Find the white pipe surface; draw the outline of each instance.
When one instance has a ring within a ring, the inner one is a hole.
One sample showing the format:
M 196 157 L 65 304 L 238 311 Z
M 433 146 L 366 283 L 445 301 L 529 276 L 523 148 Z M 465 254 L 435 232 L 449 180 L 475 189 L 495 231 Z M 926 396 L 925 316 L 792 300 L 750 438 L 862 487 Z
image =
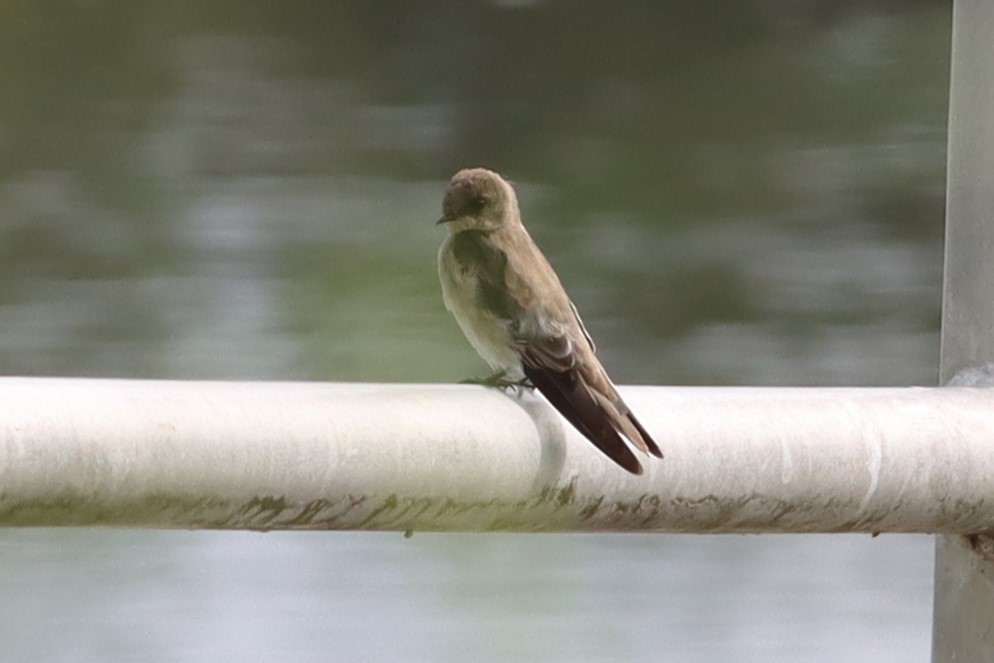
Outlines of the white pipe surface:
M 723 532 L 976 532 L 994 529 L 994 390 L 983 388 L 624 388 L 623 395 L 664 450 L 665 460 L 645 459 L 646 475 L 631 476 L 608 461 L 536 395 L 514 396 L 475 386 L 183 382 L 0 377 L 0 526 L 96 525 L 175 528 Z

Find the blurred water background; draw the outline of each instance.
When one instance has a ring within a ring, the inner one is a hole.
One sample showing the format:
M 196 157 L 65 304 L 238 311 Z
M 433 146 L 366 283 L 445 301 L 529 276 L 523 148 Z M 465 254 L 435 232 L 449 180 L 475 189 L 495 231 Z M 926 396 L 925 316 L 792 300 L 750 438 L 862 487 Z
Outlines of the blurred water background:
M 447 178 L 460 167 L 486 165 L 516 181 L 528 226 L 561 275 L 618 382 L 651 384 L 930 385 L 937 379 L 950 4 L 923 0 L 688 2 L 319 2 L 16 2 L 0 6 L 0 367 L 3 374 L 275 380 L 454 381 L 484 369 L 441 305 L 433 260 L 444 231 L 433 226 Z M 716 661 L 926 661 L 930 642 L 932 543 L 930 537 L 776 536 L 397 535 L 361 533 L 272 534 L 85 530 L 0 530 L 0 661 Z

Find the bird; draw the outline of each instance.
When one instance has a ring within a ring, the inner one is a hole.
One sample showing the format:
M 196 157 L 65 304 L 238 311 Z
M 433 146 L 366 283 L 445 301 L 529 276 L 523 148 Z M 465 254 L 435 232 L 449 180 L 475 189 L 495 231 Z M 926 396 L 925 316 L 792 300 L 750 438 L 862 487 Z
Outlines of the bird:
M 453 315 L 471 345 L 496 374 L 479 382 L 493 386 L 536 388 L 563 417 L 607 457 L 632 474 L 642 474 L 643 467 L 624 439 L 642 452 L 662 459 L 660 448 L 624 402 L 596 355 L 596 346 L 557 275 L 522 223 L 517 197 L 511 185 L 497 173 L 485 168 L 471 168 L 458 171 L 450 180 L 442 202 L 442 216 L 436 223 L 449 229 L 438 253 L 438 270 L 444 305 Z

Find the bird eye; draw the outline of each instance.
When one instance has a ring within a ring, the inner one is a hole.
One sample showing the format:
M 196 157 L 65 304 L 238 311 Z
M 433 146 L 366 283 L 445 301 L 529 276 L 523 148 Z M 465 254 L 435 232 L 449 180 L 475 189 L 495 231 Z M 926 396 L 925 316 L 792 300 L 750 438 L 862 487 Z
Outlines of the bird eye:
M 482 195 L 478 195 L 472 199 L 471 204 L 475 210 L 480 210 L 485 207 L 488 201 L 486 197 Z

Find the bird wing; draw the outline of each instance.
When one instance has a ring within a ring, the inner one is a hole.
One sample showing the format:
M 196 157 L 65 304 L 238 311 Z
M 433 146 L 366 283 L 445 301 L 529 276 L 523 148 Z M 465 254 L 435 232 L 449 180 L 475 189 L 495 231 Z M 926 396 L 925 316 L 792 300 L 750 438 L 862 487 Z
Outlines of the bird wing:
M 571 300 L 569 302 L 570 308 L 578 326 L 589 346 L 592 352 L 596 353 L 596 346 L 592 338 L 586 328 L 582 320 L 576 307 Z
M 527 378 L 572 425 L 606 455 L 623 468 L 635 474 L 642 474 L 642 466 L 617 431 L 609 412 L 590 390 L 576 365 L 571 343 L 566 335 L 529 340 L 523 344 L 522 357 L 523 370 Z

